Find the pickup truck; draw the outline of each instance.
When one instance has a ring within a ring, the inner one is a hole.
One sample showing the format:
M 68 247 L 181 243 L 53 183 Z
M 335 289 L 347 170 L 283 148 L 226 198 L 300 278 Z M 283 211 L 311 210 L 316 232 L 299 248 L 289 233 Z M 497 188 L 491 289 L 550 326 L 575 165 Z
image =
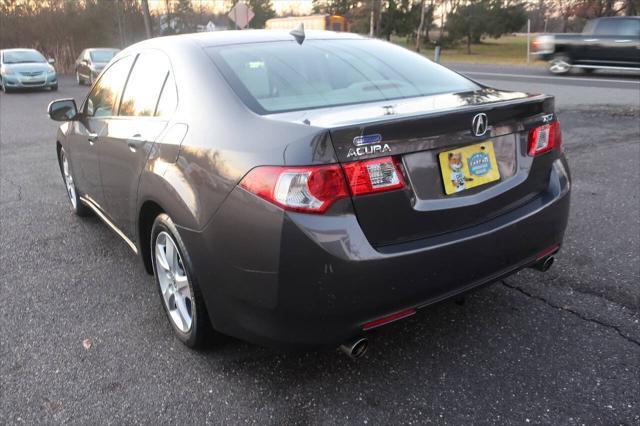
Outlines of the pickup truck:
M 542 59 L 549 61 L 549 72 L 556 74 L 566 74 L 573 68 L 580 68 L 586 72 L 590 72 L 596 69 L 627 69 L 640 70 L 640 17 L 605 17 L 588 21 L 581 34 L 569 34 L 541 35 L 535 38 L 533 44 L 533 53 Z

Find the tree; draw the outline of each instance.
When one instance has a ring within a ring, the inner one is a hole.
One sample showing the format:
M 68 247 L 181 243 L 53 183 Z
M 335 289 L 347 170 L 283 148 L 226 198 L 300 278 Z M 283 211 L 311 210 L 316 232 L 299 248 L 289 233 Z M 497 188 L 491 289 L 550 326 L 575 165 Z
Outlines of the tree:
M 414 4 L 411 0 L 388 0 L 388 5 L 386 10 L 382 13 L 381 20 L 381 35 L 385 36 L 389 41 L 391 34 L 395 34 L 399 36 L 408 36 L 413 35 L 420 19 L 420 14 L 421 6 L 417 3 Z
M 422 41 L 426 34 L 427 42 L 428 40 L 429 29 L 432 27 L 434 15 L 434 0 L 430 0 L 430 4 L 427 6 L 426 0 L 422 0 L 418 7 L 420 12 L 420 16 L 418 22 L 418 26 L 416 32 L 416 51 L 419 53 Z
M 449 17 L 448 25 L 450 36 L 453 40 L 466 39 L 467 51 L 470 55 L 472 42 L 476 43 L 480 42 L 482 36 L 486 35 L 497 38 L 506 33 L 519 30 L 526 22 L 526 12 L 522 3 L 514 3 L 505 5 L 502 0 L 479 0 L 458 7 L 457 11 Z
M 176 20 L 176 25 L 174 31 L 179 34 L 184 33 L 193 32 L 195 29 L 195 13 L 191 4 L 191 0 L 178 0 L 174 8 L 173 15 Z
M 338 15 L 343 16 L 347 15 L 350 10 L 358 6 L 358 0 L 314 0 L 312 1 L 314 13 L 327 13 L 333 15 Z
M 267 20 L 273 18 L 275 14 L 271 0 L 249 0 L 248 5 L 253 11 L 255 15 L 251 22 L 248 27 L 256 29 L 264 28 Z
M 141 6 L 142 5 L 143 16 L 144 18 L 145 30 L 147 38 L 152 38 L 151 20 L 149 8 L 148 4 L 148 0 L 142 0 Z

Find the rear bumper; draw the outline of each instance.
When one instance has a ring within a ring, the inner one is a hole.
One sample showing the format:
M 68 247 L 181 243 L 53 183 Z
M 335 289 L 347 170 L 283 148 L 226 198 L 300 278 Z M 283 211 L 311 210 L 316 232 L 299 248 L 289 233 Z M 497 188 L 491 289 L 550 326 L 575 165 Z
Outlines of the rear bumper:
M 403 309 L 423 307 L 499 279 L 535 262 L 538 254 L 547 248 L 562 241 L 569 212 L 570 178 L 564 160 L 554 162 L 547 189 L 537 197 L 517 209 L 479 225 L 444 235 L 375 249 L 369 244 L 350 209 L 349 201 L 334 206 L 345 213 L 322 216 L 287 213 L 238 188 L 233 191 L 212 221 L 201 233 L 180 228 L 181 235 L 190 253 L 214 328 L 222 332 L 253 342 L 273 346 L 301 346 L 336 345 L 362 333 L 362 324 Z

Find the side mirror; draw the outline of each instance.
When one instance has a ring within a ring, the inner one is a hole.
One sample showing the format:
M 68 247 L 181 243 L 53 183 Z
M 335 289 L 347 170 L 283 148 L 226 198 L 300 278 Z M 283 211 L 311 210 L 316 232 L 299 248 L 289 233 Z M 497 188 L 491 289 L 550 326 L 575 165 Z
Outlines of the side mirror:
M 78 113 L 75 101 L 74 99 L 63 99 L 57 100 L 51 102 L 48 107 L 48 113 L 50 118 L 55 121 L 72 121 L 77 117 Z
M 56 61 L 55 60 L 54 58 L 50 58 L 49 57 L 48 62 L 50 65 L 54 65 Z

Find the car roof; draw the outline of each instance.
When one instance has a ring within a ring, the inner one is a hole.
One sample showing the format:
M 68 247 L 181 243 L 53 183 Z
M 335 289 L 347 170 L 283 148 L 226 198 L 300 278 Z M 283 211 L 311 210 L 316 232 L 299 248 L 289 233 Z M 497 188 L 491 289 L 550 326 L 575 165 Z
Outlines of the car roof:
M 226 31 L 220 31 L 195 33 L 172 36 L 162 38 L 164 43 L 170 43 L 173 41 L 180 41 L 189 40 L 194 42 L 203 47 L 208 47 L 237 44 L 278 41 L 287 41 L 294 40 L 293 36 L 287 31 L 275 30 L 245 30 L 239 31 L 230 30 Z M 357 34 L 351 33 L 311 30 L 305 31 L 305 40 L 329 40 L 352 39 L 363 39 L 365 38 Z

